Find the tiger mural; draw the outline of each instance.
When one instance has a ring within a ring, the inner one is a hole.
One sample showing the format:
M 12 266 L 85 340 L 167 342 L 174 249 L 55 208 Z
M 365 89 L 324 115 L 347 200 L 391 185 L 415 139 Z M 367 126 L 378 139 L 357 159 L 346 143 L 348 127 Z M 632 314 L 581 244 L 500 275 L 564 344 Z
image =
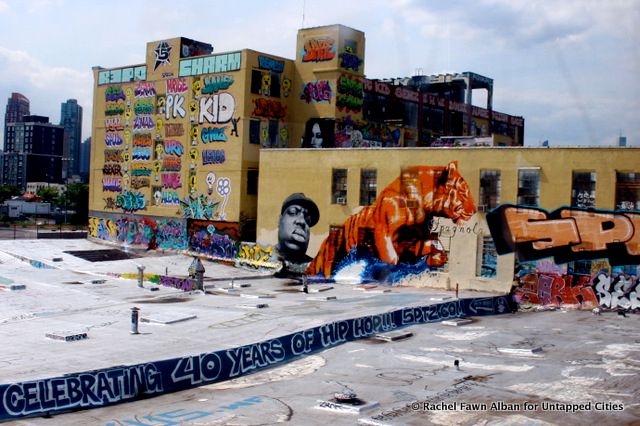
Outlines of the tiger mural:
M 348 218 L 342 227 L 332 227 L 327 238 L 323 241 L 317 255 L 308 266 L 306 274 L 311 276 L 322 275 L 329 279 L 340 261 L 354 249 L 367 251 L 375 257 L 388 264 L 396 265 L 400 262 L 414 262 L 426 256 L 427 265 L 433 267 L 441 266 L 447 262 L 446 253 L 437 237 L 430 229 L 431 218 L 436 216 L 449 218 L 456 222 L 469 220 L 477 210 L 468 184 L 459 173 L 457 161 L 452 161 L 445 167 L 416 166 L 403 169 L 400 176 L 383 189 L 374 203 Z

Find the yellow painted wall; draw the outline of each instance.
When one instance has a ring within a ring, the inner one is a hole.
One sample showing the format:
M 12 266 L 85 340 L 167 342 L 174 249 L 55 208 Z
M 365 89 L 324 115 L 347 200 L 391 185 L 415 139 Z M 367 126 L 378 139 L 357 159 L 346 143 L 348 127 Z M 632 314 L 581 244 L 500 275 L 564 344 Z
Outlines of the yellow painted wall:
M 251 93 L 252 69 L 268 72 L 264 64 L 273 64 L 276 68 L 283 64 L 282 79 L 293 80 L 293 61 L 249 50 L 180 59 L 181 38 L 148 42 L 146 50 L 147 64 L 111 69 L 94 68 L 93 142 L 91 157 L 90 209 L 92 213 L 123 214 L 118 197 L 134 194 L 137 200 L 144 202 L 144 209 L 135 208 L 134 214 L 162 217 L 180 218 L 184 215 L 175 200 L 203 196 L 219 205 L 218 215 L 211 219 L 238 222 L 241 215 L 255 218 L 257 202 L 256 195 L 246 195 L 247 169 L 258 166 L 260 144 L 251 144 L 249 140 L 251 119 L 259 120 L 264 129 L 268 128 L 269 120 L 278 120 L 280 139 L 289 142 L 287 117 L 269 117 L 277 108 L 258 108 L 255 100 L 260 99 L 288 110 L 293 91 L 287 90 L 288 96 L 273 97 Z M 151 142 L 150 159 L 137 158 L 141 151 L 139 133 L 145 133 Z M 178 173 L 181 186 L 177 188 L 163 188 L 163 174 Z M 164 159 L 179 164 L 179 171 L 165 170 Z M 148 176 L 134 176 L 134 170 L 143 167 L 152 171 Z M 205 139 L 214 132 L 223 132 L 225 141 Z M 135 128 L 140 120 L 153 125 L 149 130 Z M 108 168 L 119 168 L 120 175 L 105 173 L 105 164 Z M 157 49 L 168 53 L 162 62 L 157 61 Z M 158 144 L 173 147 L 173 153 L 157 149 Z M 161 194 L 160 202 L 156 201 L 156 192 Z M 209 110 L 208 114 L 201 114 L 203 108 Z M 178 101 L 178 108 L 169 108 Z M 217 161 L 210 154 L 216 151 Z M 268 58 L 260 64 L 259 57 Z M 176 149 L 180 149 L 183 154 L 177 155 Z M 225 161 L 219 161 L 223 152 Z M 162 201 L 172 199 L 174 203 Z
M 615 209 L 615 171 L 640 171 L 640 149 L 632 148 L 509 148 L 411 148 L 383 149 L 265 150 L 261 152 L 257 240 L 263 244 L 276 244 L 278 220 L 282 201 L 293 192 L 302 192 L 315 201 L 320 211 L 320 220 L 312 229 L 308 254 L 314 256 L 332 224 L 342 224 L 348 216 L 359 211 L 360 169 L 377 169 L 377 194 L 400 174 L 401 168 L 411 166 L 443 166 L 454 160 L 458 161 L 460 173 L 470 185 L 476 204 L 478 199 L 480 169 L 501 170 L 501 204 L 516 203 L 518 184 L 518 168 L 540 167 L 540 206 L 549 211 L 571 204 L 572 171 L 591 171 L 596 173 L 596 209 Z M 482 235 L 489 235 L 484 213 L 478 213 L 466 225 L 472 232 L 458 232 L 450 239 L 451 249 L 448 271 L 445 277 L 439 277 L 437 285 L 454 287 L 456 282 L 463 288 L 509 291 L 513 277 L 514 255 L 499 256 L 497 278 L 489 279 L 476 277 L 476 258 L 479 239 Z M 348 192 L 346 206 L 331 204 L 331 177 L 333 168 L 348 169 Z M 441 224 L 452 226 L 451 221 L 443 220 Z

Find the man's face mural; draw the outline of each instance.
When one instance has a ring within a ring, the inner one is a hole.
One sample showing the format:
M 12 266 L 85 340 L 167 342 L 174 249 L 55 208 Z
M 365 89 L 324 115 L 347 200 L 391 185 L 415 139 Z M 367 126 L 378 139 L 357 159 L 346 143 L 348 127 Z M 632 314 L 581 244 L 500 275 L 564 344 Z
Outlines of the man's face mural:
M 287 198 L 283 204 L 279 221 L 278 234 L 278 248 L 279 252 L 285 259 L 300 262 L 307 262 L 311 259 L 305 254 L 309 244 L 310 228 L 316 224 L 319 218 L 319 213 L 317 207 L 313 201 L 300 193 L 294 193 Z
M 307 249 L 309 241 L 309 214 L 306 208 L 293 204 L 286 208 L 280 217 L 278 237 L 280 243 L 287 251 L 305 253 Z

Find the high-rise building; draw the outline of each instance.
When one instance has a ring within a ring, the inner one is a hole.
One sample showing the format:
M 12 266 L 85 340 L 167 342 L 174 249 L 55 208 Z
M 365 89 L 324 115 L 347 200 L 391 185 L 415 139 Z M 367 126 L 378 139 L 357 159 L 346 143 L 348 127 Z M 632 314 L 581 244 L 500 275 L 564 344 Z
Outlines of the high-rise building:
M 7 124 L 19 122 L 23 121 L 23 117 L 30 114 L 30 103 L 28 99 L 23 95 L 14 91 L 9 98 L 6 107 L 5 118 L 4 137 L 3 141 L 7 141 Z
M 7 123 L 6 132 L 4 159 L 2 174 L 4 184 L 17 186 L 25 190 L 28 182 L 41 182 L 62 183 L 63 132 L 63 127 L 50 123 L 48 117 L 33 115 L 23 116 L 23 122 Z
M 60 125 L 64 127 L 63 148 L 63 164 L 62 175 L 63 179 L 68 179 L 75 175 L 79 175 L 80 150 L 82 131 L 82 107 L 78 105 L 77 100 L 73 99 L 69 99 L 61 104 L 61 114 Z
M 79 173 L 83 182 L 87 182 L 89 177 L 90 165 L 91 143 L 91 137 L 87 137 L 80 146 L 80 151 Z

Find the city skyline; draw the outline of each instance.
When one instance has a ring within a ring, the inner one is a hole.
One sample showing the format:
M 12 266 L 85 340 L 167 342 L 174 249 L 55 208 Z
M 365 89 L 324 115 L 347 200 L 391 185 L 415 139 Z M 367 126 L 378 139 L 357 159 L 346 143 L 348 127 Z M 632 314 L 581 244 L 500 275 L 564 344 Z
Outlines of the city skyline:
M 51 117 L 51 122 L 59 122 L 59 104 L 68 99 L 77 99 L 84 110 L 82 137 L 91 137 L 93 66 L 116 67 L 144 63 L 144 46 L 147 42 L 182 36 L 213 44 L 216 53 L 247 48 L 287 58 L 295 58 L 295 38 L 298 29 L 339 23 L 363 31 L 366 38 L 365 75 L 369 78 L 387 78 L 471 71 L 495 79 L 494 109 L 525 117 L 525 146 L 539 146 L 545 139 L 551 145 L 615 145 L 620 134 L 627 136 L 628 146 L 637 146 L 640 130 L 635 114 L 640 108 L 640 86 L 633 77 L 640 69 L 640 53 L 634 43 L 640 32 L 634 25 L 640 16 L 640 3 L 623 1 L 599 2 L 592 1 L 544 2 L 535 3 L 496 1 L 465 3 L 464 7 L 406 0 L 339 3 L 335 1 L 283 1 L 271 10 L 256 2 L 241 2 L 230 12 L 222 14 L 205 1 L 191 1 L 179 7 L 170 1 L 128 3 L 116 1 L 101 5 L 64 1 L 0 1 L 0 40 L 12 40 L 20 33 L 20 45 L 0 42 L 0 69 L 5 77 L 0 84 L 0 98 L 7 99 L 13 91 L 21 93 L 31 100 L 31 113 Z M 22 34 L 20 28 L 32 28 L 31 34 Z M 109 28 L 126 28 L 122 31 L 105 31 Z M 474 101 L 481 103 L 483 98 L 474 94 Z M 83 43 L 74 43 L 80 34 Z

